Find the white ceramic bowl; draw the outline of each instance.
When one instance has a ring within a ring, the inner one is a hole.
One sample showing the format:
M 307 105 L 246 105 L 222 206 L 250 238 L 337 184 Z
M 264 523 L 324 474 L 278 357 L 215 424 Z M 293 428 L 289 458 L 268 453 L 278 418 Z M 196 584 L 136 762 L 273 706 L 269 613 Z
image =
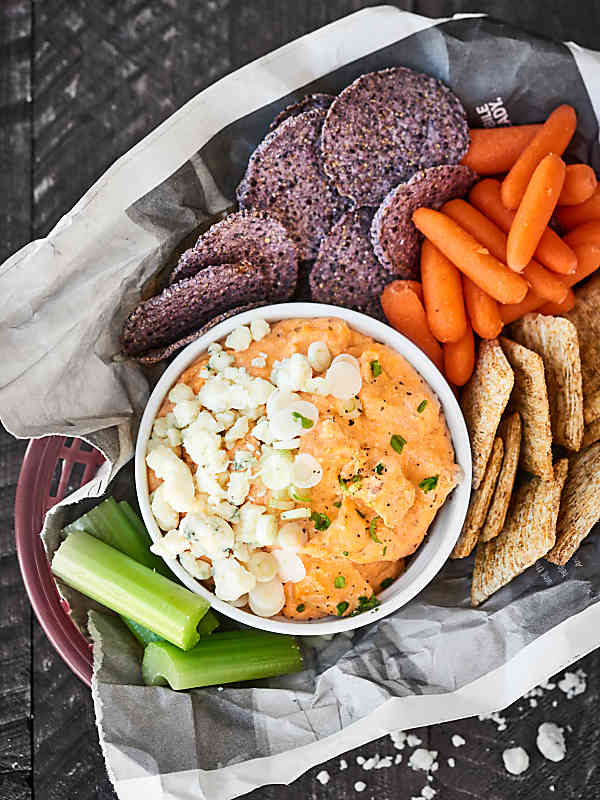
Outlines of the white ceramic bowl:
M 392 585 L 378 595 L 382 604 L 375 609 L 353 617 L 327 618 L 311 621 L 293 621 L 283 617 L 263 618 L 222 601 L 188 573 L 175 559 L 164 560 L 185 586 L 208 599 L 212 607 L 222 614 L 252 627 L 279 633 L 299 635 L 329 634 L 358 628 L 393 612 L 408 602 L 430 582 L 447 560 L 462 528 L 471 491 L 471 452 L 467 430 L 462 413 L 451 389 L 442 375 L 424 353 L 406 338 L 387 325 L 361 313 L 334 306 L 302 302 L 266 306 L 239 314 L 217 325 L 206 334 L 186 347 L 166 369 L 151 394 L 140 423 L 135 454 L 135 475 L 137 495 L 144 522 L 154 542 L 162 536 L 151 511 L 145 460 L 147 444 L 156 415 L 170 389 L 182 372 L 205 351 L 210 343 L 220 340 L 237 326 L 249 324 L 253 319 L 265 319 L 270 322 L 291 318 L 341 318 L 358 331 L 399 352 L 415 367 L 437 395 L 443 408 L 455 451 L 455 457 L 465 477 L 449 496 L 437 515 L 425 540 L 410 561 L 408 568 Z

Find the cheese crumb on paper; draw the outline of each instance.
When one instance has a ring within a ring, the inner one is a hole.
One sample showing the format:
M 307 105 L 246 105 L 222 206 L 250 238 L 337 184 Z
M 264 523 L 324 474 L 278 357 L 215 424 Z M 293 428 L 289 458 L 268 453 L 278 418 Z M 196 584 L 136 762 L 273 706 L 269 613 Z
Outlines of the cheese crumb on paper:
M 547 759 L 556 762 L 563 760 L 566 754 L 566 748 L 564 734 L 562 728 L 552 722 L 546 722 L 539 725 L 536 743 L 541 754 Z
M 521 774 L 528 769 L 530 762 L 528 753 L 521 747 L 515 747 L 504 750 L 502 756 L 505 768 L 510 774 L 517 775 Z

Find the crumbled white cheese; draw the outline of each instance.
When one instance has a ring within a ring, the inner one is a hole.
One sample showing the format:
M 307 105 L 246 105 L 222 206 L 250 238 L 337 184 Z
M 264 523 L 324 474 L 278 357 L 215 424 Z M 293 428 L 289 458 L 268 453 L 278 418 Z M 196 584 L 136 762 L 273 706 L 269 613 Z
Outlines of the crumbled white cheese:
M 266 320 L 262 319 L 254 319 L 250 324 L 250 329 L 252 337 L 255 341 L 259 341 L 263 339 L 270 331 L 270 325 Z
M 342 758 L 341 760 L 340 758 L 339 767 L 340 771 L 346 770 L 348 767 L 347 761 L 346 760 Z
M 396 749 L 401 750 L 405 748 L 407 736 L 406 732 L 402 730 L 393 731 L 389 734 L 392 741 Z
M 226 446 L 230 446 L 236 441 L 245 437 L 249 429 L 249 421 L 247 416 L 240 416 L 231 428 L 224 435 Z
M 185 551 L 179 555 L 179 560 L 184 569 L 194 577 L 199 580 L 206 580 L 210 577 L 211 571 L 211 567 L 206 561 L 195 558 L 193 554 L 189 551 Z
M 227 490 L 227 500 L 235 506 L 240 506 L 245 501 L 250 489 L 250 483 L 247 474 L 244 472 L 232 472 L 230 475 Z
M 479 720 L 482 721 L 489 720 L 494 722 L 497 726 L 497 731 L 502 731 L 506 730 L 507 726 L 505 718 L 501 716 L 499 712 L 493 712 L 488 714 L 482 714 L 478 716 Z
M 394 764 L 397 765 L 401 763 L 402 759 L 402 755 L 401 753 L 397 753 L 394 759 Z
M 266 360 L 267 359 L 262 356 L 257 356 L 251 360 L 251 366 L 257 368 L 264 368 L 266 365 Z
M 271 374 L 271 380 L 280 390 L 292 392 L 304 389 L 306 382 L 312 378 L 312 369 L 307 357 L 300 353 L 294 353 L 288 358 L 274 362 Z
M 530 761 L 528 753 L 521 747 L 515 747 L 504 750 L 502 756 L 505 768 L 510 773 L 516 775 L 522 774 L 524 772 L 528 769 Z
M 354 787 L 355 791 L 359 792 L 363 792 L 366 788 L 366 784 L 362 781 L 359 781 L 355 782 Z
M 317 781 L 319 781 L 322 785 L 326 785 L 329 781 L 330 780 L 330 776 L 327 770 L 321 770 L 316 776 Z
M 169 426 L 164 416 L 156 419 L 153 425 L 152 431 L 152 435 L 158 438 L 167 438 Z
M 411 800 L 433 800 L 433 799 L 437 793 L 435 789 L 427 785 L 425 785 L 421 790 L 420 795 L 411 797 Z
M 234 558 L 218 559 L 213 564 L 213 574 L 215 582 L 215 592 L 216 596 L 225 601 L 233 601 L 238 599 L 241 595 L 253 591 L 256 586 L 256 578 Z
M 357 756 L 356 758 L 356 762 L 357 764 L 362 766 L 365 762 L 366 759 L 362 756 Z
M 586 680 L 587 674 L 581 669 L 577 669 L 576 672 L 565 672 L 563 679 L 558 682 L 559 689 L 566 695 L 567 699 L 570 699 L 585 692 L 587 687 Z
M 458 747 L 462 746 L 466 744 L 466 741 L 461 735 L 457 734 L 453 734 L 451 740 L 454 747 Z
M 171 403 L 176 404 L 183 401 L 194 399 L 194 392 L 188 385 L 182 382 L 177 382 L 171 389 L 168 395 L 168 398 Z
M 422 740 L 417 736 L 414 734 L 408 734 L 406 741 L 409 747 L 417 747 L 422 744 Z
M 176 427 L 181 429 L 191 424 L 197 418 L 200 408 L 199 400 L 193 399 L 191 400 L 184 400 L 175 404 L 172 412 L 175 418 Z
M 427 772 L 437 770 L 437 764 L 436 760 L 438 752 L 431 749 L 431 751 L 424 748 L 419 748 L 414 750 L 409 759 L 409 766 L 415 771 L 421 770 Z
M 556 762 L 563 760 L 566 753 L 565 737 L 562 728 L 552 722 L 546 722 L 539 725 L 536 741 L 537 746 L 542 755 L 547 759 Z
M 454 758 L 451 757 L 447 759 L 447 763 L 449 767 L 454 768 L 456 763 Z
M 232 331 L 227 337 L 225 341 L 225 346 L 237 352 L 239 352 L 247 350 L 251 343 L 252 339 L 252 335 L 250 329 L 245 326 L 239 326 Z
M 217 432 L 229 429 L 234 424 L 236 417 L 235 413 L 233 411 L 228 409 L 215 414 L 214 417 L 218 425 Z

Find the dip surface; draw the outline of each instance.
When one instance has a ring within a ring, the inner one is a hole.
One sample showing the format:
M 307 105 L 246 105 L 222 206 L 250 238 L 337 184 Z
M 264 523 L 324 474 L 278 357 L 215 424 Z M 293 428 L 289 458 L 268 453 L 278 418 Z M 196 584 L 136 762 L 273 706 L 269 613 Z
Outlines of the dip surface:
M 277 428 L 262 403 L 248 410 L 219 409 L 215 400 L 211 416 L 234 424 L 211 436 L 221 436 L 224 454 L 214 476 L 221 492 L 196 479 L 194 499 L 186 512 L 171 507 L 169 519 L 159 520 L 162 501 L 170 502 L 167 490 L 156 503 L 159 526 L 168 533 L 157 551 L 179 556 L 184 567 L 210 585 L 225 600 L 235 592 L 228 577 L 218 589 L 222 565 L 215 568 L 215 549 L 206 537 L 186 528 L 185 516 L 221 518 L 225 524 L 210 523 L 222 538 L 218 559 L 235 560 L 244 572 L 259 578 L 238 577 L 240 596 L 229 600 L 238 606 L 257 598 L 249 607 L 263 616 L 260 592 L 273 599 L 283 588 L 277 612 L 291 618 L 312 619 L 330 615 L 344 616 L 373 606 L 375 596 L 404 570 L 404 560 L 420 546 L 436 514 L 457 481 L 454 452 L 439 401 L 419 374 L 401 355 L 350 328 L 339 319 L 289 319 L 274 324 L 261 338 L 248 342 L 248 333 L 222 343 L 231 364 L 220 371 L 250 385 L 248 376 L 261 379 L 264 396 L 278 388 L 283 404 L 284 425 L 288 406 L 301 428 L 279 443 L 269 427 Z M 192 390 L 189 400 L 164 401 L 149 449 L 166 446 L 195 473 L 198 467 L 197 448 L 186 446 L 187 426 L 171 431 L 187 420 L 178 403 L 188 403 L 192 425 L 206 409 L 198 400 L 215 374 L 214 354 L 202 356 L 183 373 L 178 381 Z M 321 468 L 319 481 L 305 489 L 291 483 L 279 489 L 270 488 L 289 467 L 293 481 L 298 458 Z M 261 515 L 275 518 L 268 539 L 254 538 L 245 517 L 254 513 L 254 526 Z M 348 374 L 353 378 L 360 372 L 359 389 L 349 397 L 335 397 Z M 277 573 L 269 579 L 269 557 L 257 570 L 257 551 L 276 556 Z M 247 481 L 247 491 L 237 504 L 228 485 L 232 481 Z M 319 418 L 294 410 L 299 399 L 317 410 Z M 163 482 L 148 466 L 149 488 L 153 493 Z M 333 368 L 343 362 L 341 373 Z

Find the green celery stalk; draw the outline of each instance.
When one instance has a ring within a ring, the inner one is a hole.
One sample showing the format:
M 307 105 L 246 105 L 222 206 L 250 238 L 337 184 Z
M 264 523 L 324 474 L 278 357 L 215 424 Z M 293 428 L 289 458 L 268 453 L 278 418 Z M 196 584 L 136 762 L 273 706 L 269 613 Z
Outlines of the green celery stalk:
M 150 538 L 142 522 L 133 523 L 129 514 L 110 496 L 64 529 L 66 534 L 76 531 L 84 531 L 92 534 L 106 544 L 118 549 L 138 562 L 169 577 L 170 573 L 164 561 L 150 552 Z
M 122 616 L 122 620 L 140 644 L 144 647 L 151 642 L 163 642 L 165 639 L 142 625 L 135 622 L 128 617 Z M 219 627 L 219 621 L 213 612 L 209 610 L 199 623 L 197 629 L 201 637 L 210 635 L 215 629 Z
M 208 601 L 103 542 L 86 532 L 75 530 L 61 543 L 52 560 L 52 572 L 65 583 L 120 614 L 153 631 L 168 641 L 186 650 L 194 646 L 200 637 L 197 627 L 210 608 Z
M 178 690 L 279 676 L 300 670 L 303 664 L 299 646 L 294 637 L 260 632 L 243 630 L 215 634 L 202 640 L 191 650 L 184 652 L 165 642 L 151 642 L 145 649 L 142 665 L 143 680 L 148 685 L 169 685 L 173 690 Z

